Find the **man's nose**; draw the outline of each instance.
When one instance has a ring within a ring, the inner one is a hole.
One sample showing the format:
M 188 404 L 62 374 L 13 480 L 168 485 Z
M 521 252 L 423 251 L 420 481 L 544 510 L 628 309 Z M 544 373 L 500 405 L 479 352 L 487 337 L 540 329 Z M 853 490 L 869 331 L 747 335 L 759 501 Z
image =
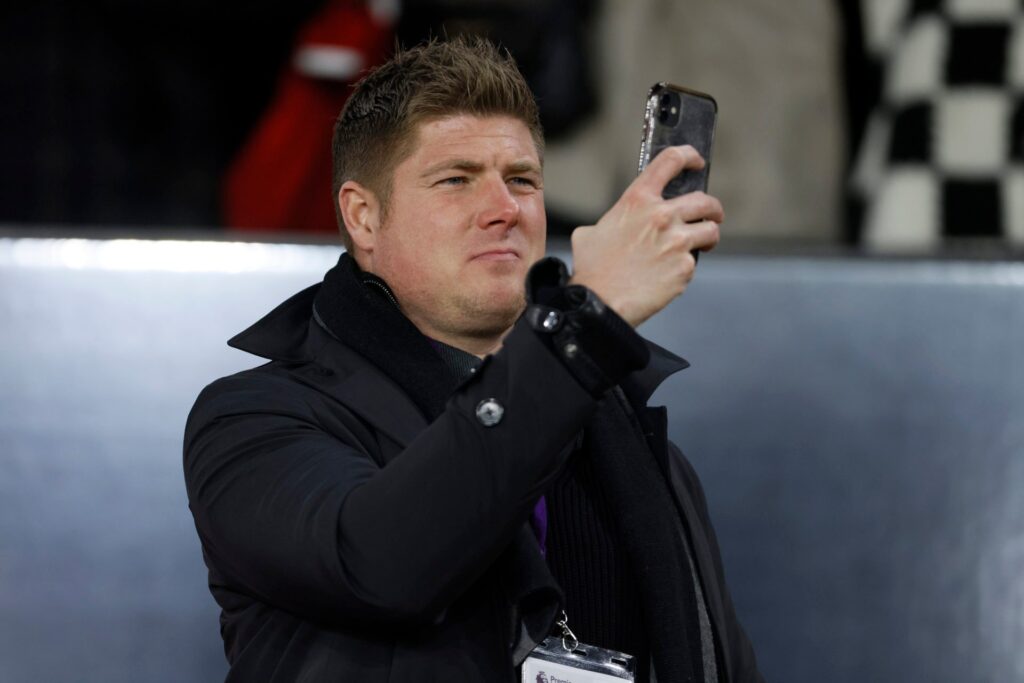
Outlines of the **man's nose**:
M 485 229 L 491 227 L 511 227 L 518 223 L 520 211 L 520 206 L 504 178 L 488 179 L 484 186 L 483 198 L 481 196 L 481 209 L 478 215 L 478 227 Z

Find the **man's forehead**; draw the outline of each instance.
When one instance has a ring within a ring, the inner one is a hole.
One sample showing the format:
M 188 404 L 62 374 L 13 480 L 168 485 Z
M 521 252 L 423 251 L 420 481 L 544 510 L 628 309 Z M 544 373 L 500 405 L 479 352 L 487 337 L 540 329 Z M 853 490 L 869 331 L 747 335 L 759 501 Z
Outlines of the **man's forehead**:
M 540 152 L 527 124 L 520 119 L 510 115 L 481 115 L 459 113 L 425 120 L 418 123 L 413 131 L 411 156 L 430 156 L 431 164 L 443 161 L 438 155 L 443 155 L 449 161 L 476 161 L 474 152 L 482 153 L 501 149 L 515 156 L 514 164 L 522 166 L 532 163 L 539 171 L 542 164 Z

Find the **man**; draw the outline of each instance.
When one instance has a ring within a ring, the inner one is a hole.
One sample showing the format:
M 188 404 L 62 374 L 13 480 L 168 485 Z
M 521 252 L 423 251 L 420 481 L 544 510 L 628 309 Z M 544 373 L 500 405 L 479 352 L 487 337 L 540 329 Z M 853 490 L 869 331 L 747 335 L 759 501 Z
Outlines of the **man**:
M 642 681 L 759 681 L 752 651 L 734 615 L 697 477 L 665 435 L 664 411 L 643 405 L 659 382 L 686 362 L 644 341 L 632 329 L 682 292 L 696 267 L 692 251 L 714 247 L 723 213 L 717 200 L 699 193 L 665 201 L 660 190 L 677 172 L 704 164 L 691 147 L 664 151 L 598 223 L 573 234 L 574 275 L 545 254 L 542 141 L 534 100 L 513 63 L 486 42 L 430 43 L 398 54 L 359 83 L 336 124 L 334 189 L 346 253 L 320 284 L 298 293 L 229 343 L 271 360 L 268 364 L 215 382 L 201 394 L 185 428 L 185 471 L 190 503 L 219 605 L 231 681 L 513 681 L 522 662 L 563 612 L 581 642 L 633 654 Z

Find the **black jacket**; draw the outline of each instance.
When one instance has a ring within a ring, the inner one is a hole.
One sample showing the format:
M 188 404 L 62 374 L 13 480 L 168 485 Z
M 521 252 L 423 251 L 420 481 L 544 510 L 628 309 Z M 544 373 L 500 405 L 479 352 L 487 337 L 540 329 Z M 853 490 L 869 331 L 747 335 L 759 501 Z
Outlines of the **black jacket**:
M 562 466 L 578 433 L 597 404 L 594 385 L 555 352 L 535 309 L 520 319 L 496 355 L 454 393 L 442 414 L 431 423 L 393 380 L 330 334 L 311 317 L 318 284 L 294 296 L 230 342 L 272 362 L 214 382 L 199 397 L 186 426 L 184 466 L 189 499 L 209 571 L 210 590 L 222 608 L 221 630 L 231 668 L 227 681 L 513 681 L 515 664 L 551 629 L 561 595 L 524 520 Z M 751 648 L 733 612 L 700 484 L 691 466 L 665 437 L 664 410 L 642 407 L 664 377 L 684 367 L 686 362 L 651 344 L 649 364 L 621 381 L 624 391 L 648 424 L 660 425 L 652 443 L 661 443 L 669 461 L 674 495 L 690 539 L 720 654 L 719 674 L 724 681 L 760 681 Z M 493 398 L 505 409 L 498 425 L 486 426 L 477 415 L 478 405 Z M 600 373 L 586 355 L 585 334 L 574 357 Z

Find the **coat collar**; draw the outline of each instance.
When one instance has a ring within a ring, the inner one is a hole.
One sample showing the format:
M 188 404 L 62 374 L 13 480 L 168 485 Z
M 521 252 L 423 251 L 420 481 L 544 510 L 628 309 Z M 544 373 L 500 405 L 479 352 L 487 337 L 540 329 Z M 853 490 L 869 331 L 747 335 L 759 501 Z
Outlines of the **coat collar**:
M 227 341 L 229 346 L 267 359 L 288 362 L 298 362 L 311 360 L 313 355 L 308 348 L 309 330 L 313 307 L 313 303 L 322 283 L 318 283 L 303 290 L 290 297 L 249 327 Z
M 299 292 L 279 305 L 255 323 L 229 340 L 228 344 L 234 348 L 271 360 L 289 363 L 314 363 L 325 371 L 305 377 L 306 382 L 334 397 L 377 429 L 387 434 L 402 446 L 406 445 L 428 424 L 426 418 L 404 391 L 376 367 L 332 337 L 313 317 L 313 304 L 321 287 L 319 283 Z
M 328 271 L 313 304 L 316 320 L 333 337 L 374 366 L 401 388 L 430 421 L 444 412 L 446 401 L 459 384 L 459 377 L 445 363 L 426 337 L 403 313 L 386 283 L 378 277 L 362 270 L 351 256 L 343 254 L 335 267 Z
M 289 363 L 313 362 L 330 370 L 330 374 L 321 376 L 316 382 L 377 428 L 387 433 L 404 445 L 429 423 L 423 412 L 401 387 L 378 368 L 331 336 L 325 327 L 314 320 L 314 304 L 322 287 L 321 282 L 300 291 L 283 302 L 255 323 L 229 340 L 228 344 L 234 348 L 271 360 Z M 643 406 L 662 382 L 675 373 L 690 366 L 687 361 L 649 340 L 650 360 L 646 367 L 631 374 L 621 385 L 634 406 Z
M 662 382 L 670 376 L 691 366 L 686 360 L 648 340 L 647 344 L 650 352 L 650 359 L 646 367 L 631 374 L 622 383 L 622 388 L 634 406 L 644 406 Z

